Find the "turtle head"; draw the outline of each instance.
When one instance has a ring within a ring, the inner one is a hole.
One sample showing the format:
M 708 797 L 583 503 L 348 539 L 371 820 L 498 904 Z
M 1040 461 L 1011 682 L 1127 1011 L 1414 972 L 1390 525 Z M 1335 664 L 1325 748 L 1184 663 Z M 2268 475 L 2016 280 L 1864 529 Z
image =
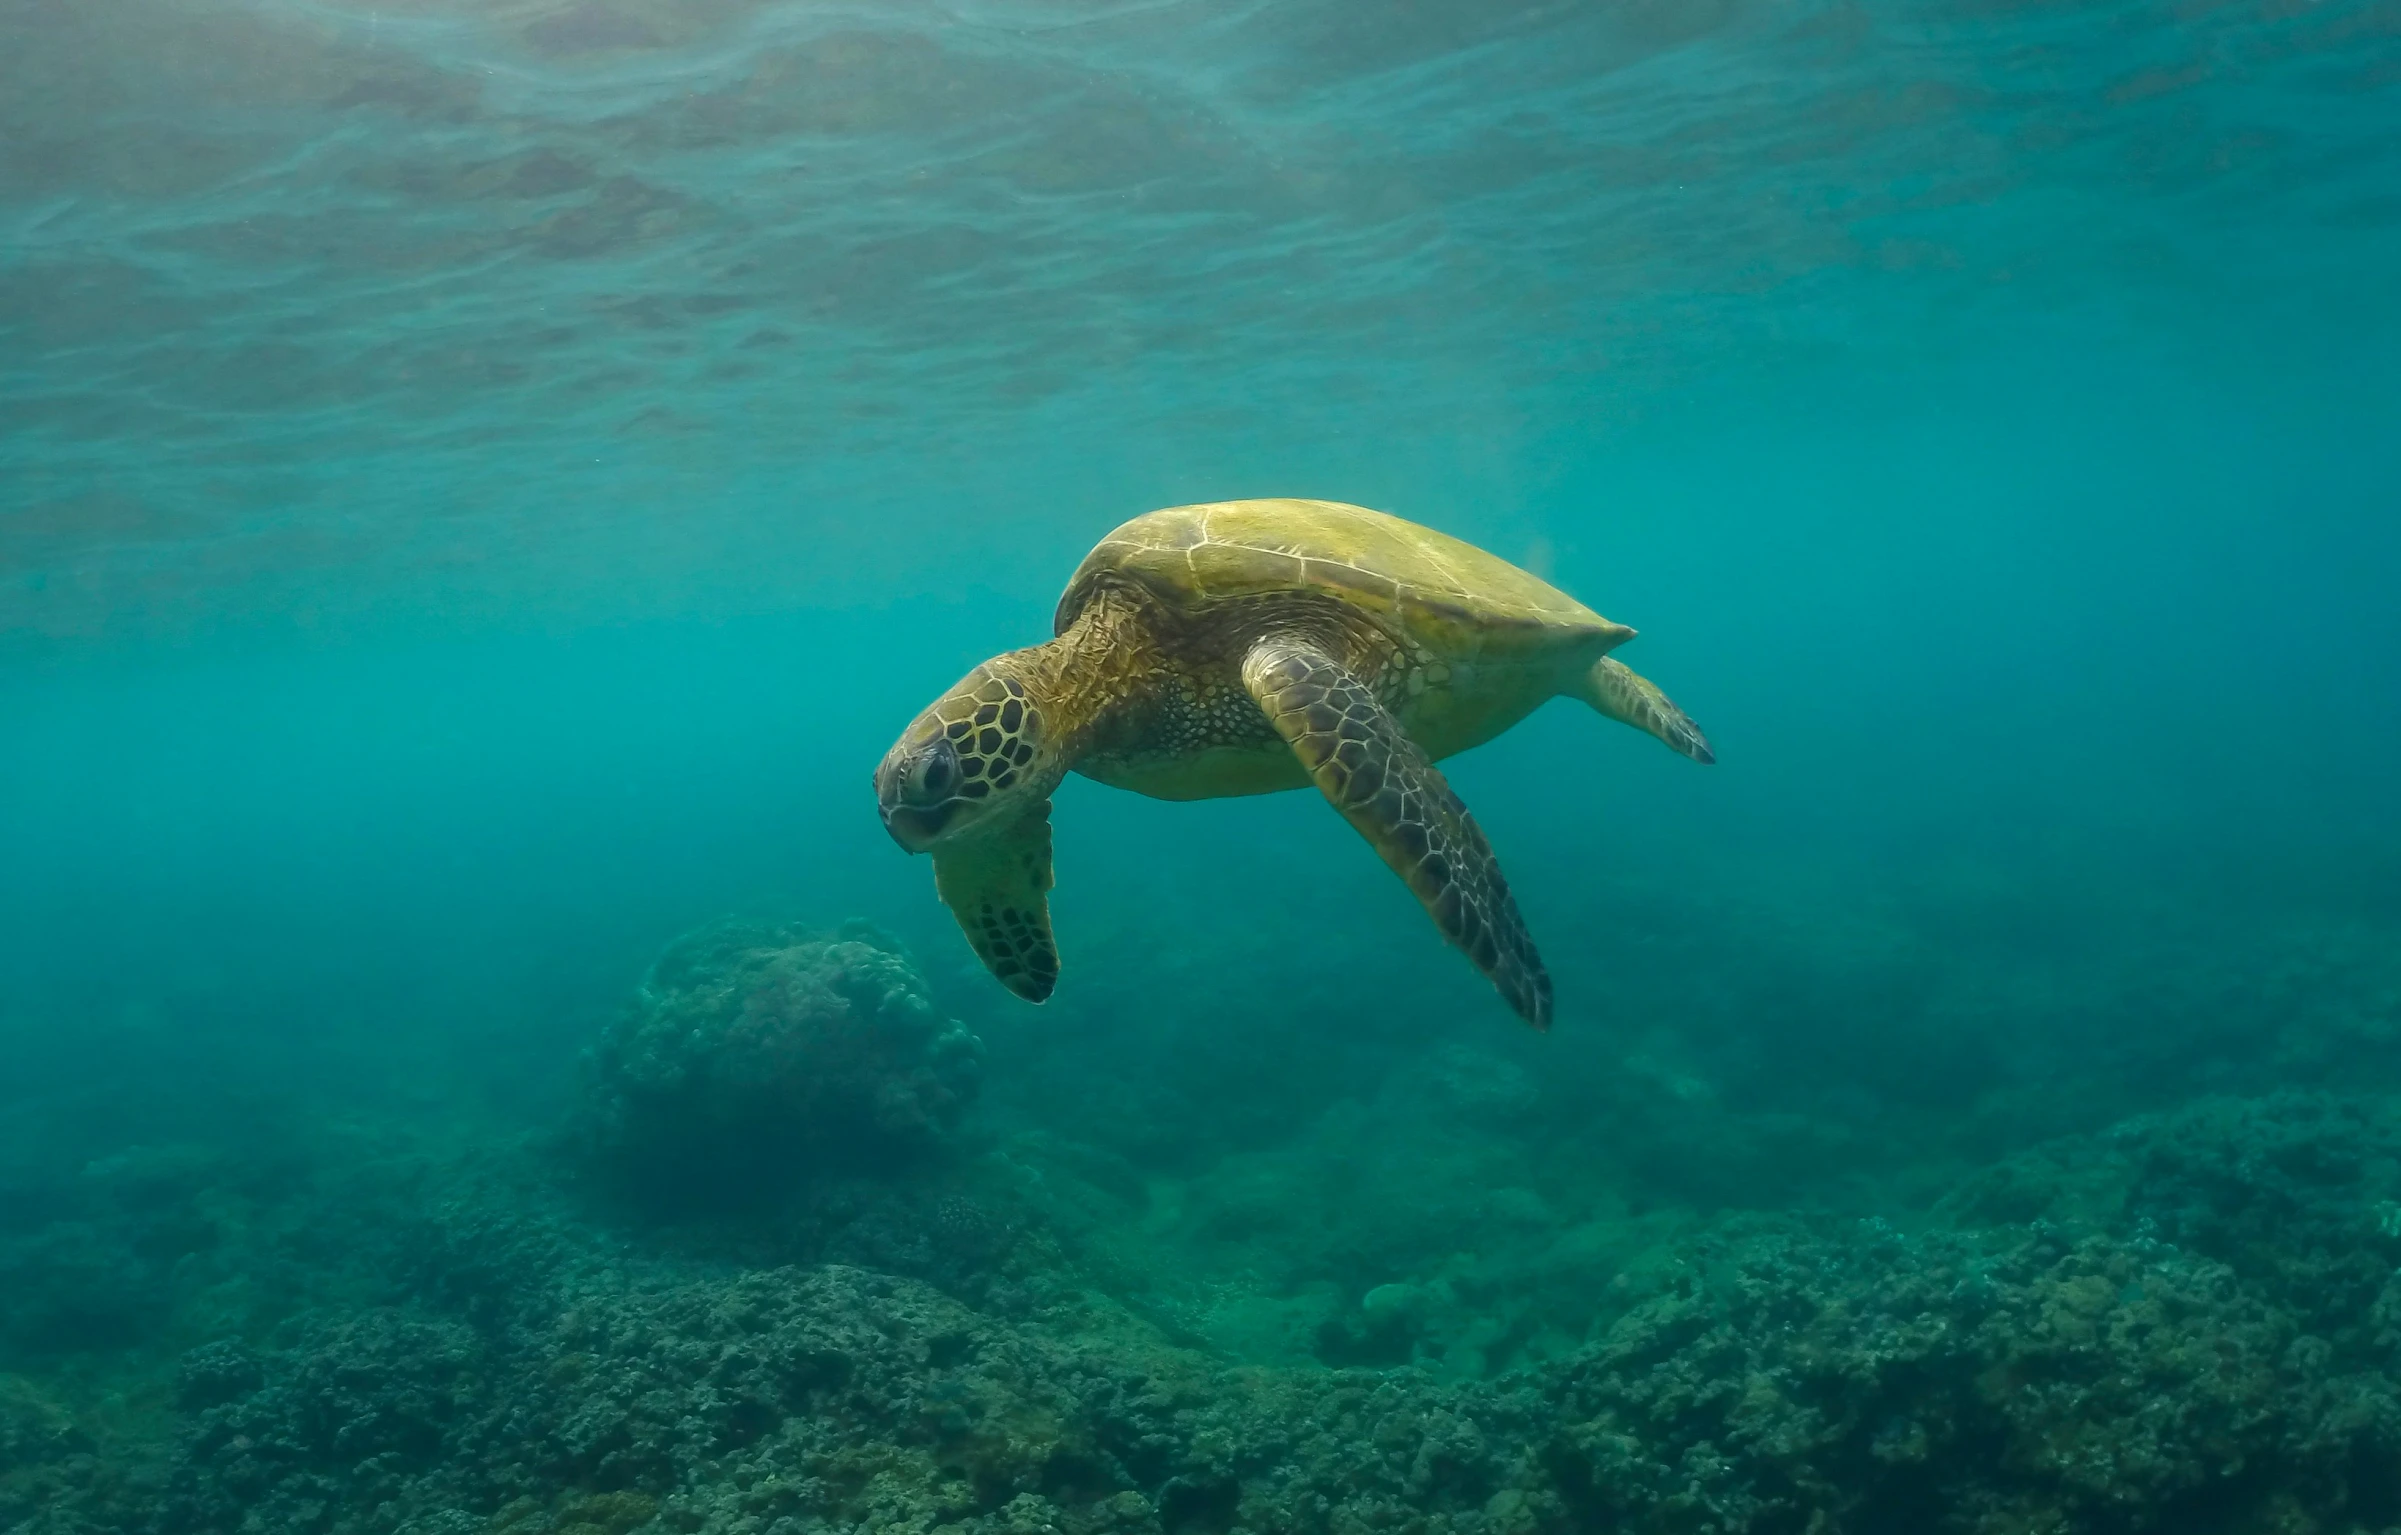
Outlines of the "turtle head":
M 1043 717 L 1021 681 L 1001 659 L 979 666 L 910 724 L 876 770 L 875 783 L 883 824 L 894 840 L 911 853 L 922 852 L 978 826 L 1004 824 L 1047 794 L 1054 777 L 1041 771 L 1047 737 Z

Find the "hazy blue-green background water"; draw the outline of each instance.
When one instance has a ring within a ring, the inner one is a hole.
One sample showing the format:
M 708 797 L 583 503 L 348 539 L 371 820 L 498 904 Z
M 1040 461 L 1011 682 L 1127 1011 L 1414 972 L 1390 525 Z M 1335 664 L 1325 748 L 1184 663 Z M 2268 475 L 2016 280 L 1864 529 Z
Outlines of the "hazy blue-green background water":
M 1356 499 L 1486 542 L 1647 632 L 1636 653 L 1722 742 L 1725 770 L 1703 776 L 1563 708 L 1457 767 L 1563 973 L 1567 1033 L 1632 1024 L 1592 951 L 1594 885 L 1620 875 L 1697 902 L 1828 876 L 1876 889 L 1956 872 L 2036 899 L 2268 855 L 2341 879 L 2393 848 L 2401 372 L 2394 359 L 2401 172 L 2392 18 L 2374 7 L 1478 7 L 16 6 L 7 51 L 5 883 L 11 1018 L 38 1037 L 143 1006 L 170 1032 L 256 1029 L 259 989 L 294 992 L 304 1035 L 512 1036 L 525 1001 L 638 935 L 762 895 L 876 920 L 951 954 L 924 878 L 880 840 L 863 774 L 929 692 L 985 654 L 1040 637 L 1063 575 L 1098 532 L 1151 505 L 1265 493 Z M 1060 920 L 1075 990 L 1139 983 L 1078 956 L 1112 922 L 1203 957 L 1219 939 L 1209 902 L 1154 925 L 1143 906 L 1312 881 L 1309 922 L 1412 964 L 1426 937 L 1317 805 L 1148 806 L 1078 783 L 1062 799 Z M 1465 1028 L 1497 1026 L 1465 972 L 1424 975 Z M 1274 1006 L 1281 977 L 1233 974 L 1242 1005 Z
M 2388 4 L 755 4 L 4 0 L 0 35 L 0 1098 L 77 1103 L 88 1155 L 270 1100 L 548 1114 L 576 1053 L 670 934 L 736 909 L 873 921 L 912 947 L 941 1001 L 992 1045 L 994 1111 L 1105 1139 L 1157 1092 L 1218 1093 L 1239 1128 L 1264 1076 L 1288 1088 L 1260 1145 L 1435 1043 L 1467 1040 L 1571 1084 L 1641 1062 L 1772 1115 L 1959 1118 L 2015 1093 L 2005 1145 L 2211 1090 L 2376 1078 L 2341 1046 L 2267 1050 L 2274 1030 L 2393 1005 L 2376 981 L 2292 982 L 2284 957 L 2338 932 L 2372 971 L 2401 917 L 2401 16 Z M 1627 655 L 1707 727 L 1723 762 L 1705 773 L 1564 703 L 1454 765 L 1559 980 L 1557 1034 L 1528 1038 L 1313 796 L 1165 806 L 1071 780 L 1057 801 L 1061 993 L 1034 1013 L 991 986 L 873 814 L 866 774 L 912 712 L 977 659 L 1045 636 L 1058 587 L 1101 531 L 1151 506 L 1261 494 L 1356 500 L 1483 542 L 1644 632 Z M 1772 1208 L 1806 1196 L 1766 1185 L 1693 1195 Z

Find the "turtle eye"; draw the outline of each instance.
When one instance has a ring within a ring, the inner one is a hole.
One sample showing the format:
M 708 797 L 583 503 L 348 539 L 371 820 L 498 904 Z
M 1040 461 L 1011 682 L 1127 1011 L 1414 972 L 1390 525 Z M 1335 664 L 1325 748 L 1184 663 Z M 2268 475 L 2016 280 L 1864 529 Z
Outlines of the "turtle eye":
M 911 766 L 903 789 L 906 800 L 919 805 L 937 804 L 949 798 L 959 783 L 960 767 L 956 749 L 948 739 L 937 739 Z

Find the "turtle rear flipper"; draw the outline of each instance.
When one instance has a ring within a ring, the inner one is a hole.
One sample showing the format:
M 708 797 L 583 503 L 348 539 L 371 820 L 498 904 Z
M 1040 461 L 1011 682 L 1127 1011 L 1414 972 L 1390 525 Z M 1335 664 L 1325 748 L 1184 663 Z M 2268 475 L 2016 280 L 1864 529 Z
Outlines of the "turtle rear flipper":
M 1321 791 L 1414 892 L 1448 940 L 1468 955 L 1514 1009 L 1538 1030 L 1549 1028 L 1552 986 L 1486 839 L 1444 777 L 1369 689 L 1326 649 L 1306 637 L 1273 633 L 1255 642 L 1242 663 L 1242 681 Z
M 1024 1000 L 1039 1004 L 1052 994 L 1060 968 L 1047 906 L 1047 893 L 1053 885 L 1051 832 L 1048 800 L 1003 827 L 939 846 L 933 854 L 937 888 L 979 957 L 1008 989 Z
M 1715 763 L 1714 753 L 1700 728 L 1655 685 L 1613 658 L 1604 657 L 1592 665 L 1576 694 L 1602 715 L 1652 735 L 1673 749 L 1703 765 Z

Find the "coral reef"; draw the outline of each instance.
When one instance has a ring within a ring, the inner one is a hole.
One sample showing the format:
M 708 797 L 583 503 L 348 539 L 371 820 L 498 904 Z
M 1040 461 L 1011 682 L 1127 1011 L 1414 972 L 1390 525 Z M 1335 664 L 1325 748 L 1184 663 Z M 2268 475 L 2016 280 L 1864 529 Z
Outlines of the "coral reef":
M 365 1165 L 313 1189 L 270 1245 L 285 1264 L 304 1258 L 303 1238 L 351 1254 L 349 1277 L 251 1339 L 220 1338 L 184 1352 L 173 1373 L 174 1435 L 147 1473 L 108 1472 L 70 1406 L 0 1378 L 0 1527 L 16 1535 L 421 1535 L 697 1532 L 701 1535 L 1349 1534 L 1566 1535 L 1578 1531 L 2356 1531 L 2401 1523 L 2401 1281 L 2399 1124 L 2378 1105 L 2293 1094 L 2201 1104 L 2016 1157 L 1962 1186 L 1931 1224 L 1733 1215 L 1692 1223 L 1615 1263 L 1588 1338 L 1558 1356 L 1479 1379 L 1434 1367 L 1239 1366 L 1143 1320 L 1046 1242 L 999 1238 L 988 1210 L 895 1202 L 857 1214 L 857 1255 L 920 1262 L 927 1243 L 1000 1278 L 976 1300 L 852 1261 L 744 1266 L 624 1241 L 518 1153 Z M 1444 1301 L 1391 1284 L 1356 1306 L 1366 1324 L 1441 1329 Z
M 792 928 L 726 922 L 677 939 L 652 967 L 633 1005 L 608 1029 L 590 1054 L 584 1139 L 591 1153 L 627 1184 L 683 1201 L 770 1192 L 825 1171 L 872 1169 L 900 1162 L 935 1145 L 977 1094 L 982 1054 L 976 1038 L 934 1009 L 923 982 L 892 943 L 860 924 L 820 937 Z
M 1931 1118 L 1863 1087 L 1848 1119 L 1828 1111 L 1831 1069 L 1768 1099 L 1769 1070 L 1704 1071 L 1663 1052 L 1494 1037 L 1301 1041 L 1299 1084 L 1253 1068 L 1238 1104 L 1227 1066 L 1177 1082 L 1207 1019 L 1170 1038 L 1127 1028 L 1103 1050 L 1072 1014 L 989 1022 L 995 1090 L 967 1117 L 983 1056 L 887 939 L 727 925 L 678 941 L 593 1051 L 573 1135 L 408 1117 L 246 1118 L 212 1143 L 192 1116 L 154 1145 L 90 1130 L 88 1103 L 0 1102 L 0 1535 L 1944 1535 L 2386 1535 L 2401 1522 L 2401 1106 L 2372 1070 L 2335 1091 L 2313 1028 L 2370 1062 L 2390 1018 L 2384 964 L 2348 937 L 2297 969 L 2275 1038 L 2242 1044 L 2258 1082 L 2162 1107 L 2147 1087 L 2164 1035 L 2080 1079 L 2076 1129 L 2015 1109 L 2022 1062 L 1981 1090 L 1954 1139 L 1898 1157 Z M 1269 1022 L 1226 1019 L 1220 1057 L 1272 1049 Z M 2351 998 L 2313 1025 L 2313 985 Z
M 2357 1475 L 2401 1455 L 2401 1396 L 2388 1376 L 2349 1365 L 2224 1267 L 2160 1243 L 2036 1230 L 1983 1236 L 1763 1232 L 1696 1243 L 1566 1374 L 1566 1417 L 1552 1462 L 1569 1506 L 1591 1523 L 1645 1529 L 1801 1530 L 1820 1518 L 1841 1529 L 2341 1529 L 2401 1517 L 2392 1477 Z

